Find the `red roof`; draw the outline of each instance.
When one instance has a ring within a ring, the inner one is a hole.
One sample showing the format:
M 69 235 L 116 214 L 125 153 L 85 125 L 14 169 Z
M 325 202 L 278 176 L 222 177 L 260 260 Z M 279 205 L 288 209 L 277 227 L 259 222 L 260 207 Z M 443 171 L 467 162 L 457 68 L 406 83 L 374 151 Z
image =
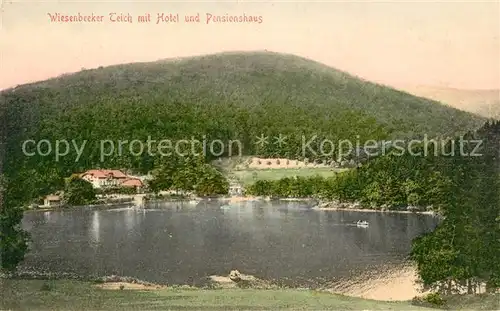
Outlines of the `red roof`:
M 127 175 L 122 172 L 119 170 L 102 170 L 106 175 L 110 175 L 114 177 L 115 178 L 127 178 Z
M 121 183 L 120 186 L 125 187 L 142 187 L 143 185 L 142 181 L 139 179 L 133 178 L 129 178 Z
M 117 179 L 124 179 L 128 177 L 124 173 L 119 170 L 99 170 L 93 169 L 95 170 L 90 170 L 82 174 L 81 177 L 86 176 L 84 175 L 89 175 L 93 176 L 97 178 L 109 178 L 109 177 Z

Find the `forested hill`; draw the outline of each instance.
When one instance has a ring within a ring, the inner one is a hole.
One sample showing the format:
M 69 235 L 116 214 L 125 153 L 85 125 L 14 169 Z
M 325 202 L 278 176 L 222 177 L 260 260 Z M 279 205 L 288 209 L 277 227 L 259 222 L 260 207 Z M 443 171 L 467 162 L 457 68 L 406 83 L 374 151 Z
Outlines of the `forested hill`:
M 205 56 L 153 62 L 128 64 L 89 70 L 11 89 L 2 93 L 9 103 L 30 103 L 29 107 L 36 116 L 37 111 L 53 118 L 85 115 L 91 117 L 84 122 L 96 125 L 103 120 L 123 122 L 132 116 L 145 126 L 163 124 L 166 134 L 174 130 L 184 131 L 166 123 L 181 122 L 186 124 L 199 123 L 216 119 L 231 131 L 243 131 L 245 126 L 251 131 L 264 127 L 280 130 L 285 126 L 320 129 L 321 131 L 332 132 L 356 125 L 344 120 L 346 110 L 362 117 L 371 116 L 391 134 L 398 136 L 409 134 L 437 134 L 450 135 L 476 127 L 484 122 L 477 117 L 428 100 L 386 87 L 361 80 L 348 74 L 307 59 L 291 55 L 266 52 L 244 52 L 240 53 L 224 53 Z
M 0 102 L 2 125 L 6 131 L 8 163 L 13 167 L 19 164 L 20 142 L 26 139 L 57 139 L 98 141 L 102 139 L 127 140 L 139 139 L 145 141 L 149 135 L 154 139 L 186 139 L 205 136 L 209 139 L 238 139 L 244 143 L 244 153 L 266 156 L 298 157 L 302 152 L 300 144 L 302 135 L 309 136 L 327 137 L 333 141 L 340 139 L 360 140 L 398 138 L 425 134 L 449 136 L 477 127 L 485 121 L 480 117 L 445 106 L 433 101 L 413 96 L 406 93 L 358 79 L 348 74 L 301 57 L 267 52 L 226 53 L 181 59 L 120 65 L 88 70 L 36 83 L 21 86 L 1 92 Z M 252 140 L 261 134 L 274 135 L 281 133 L 289 138 L 288 144 L 280 146 L 271 144 L 258 150 Z M 97 165 L 96 160 L 88 154 L 76 164 L 72 159 L 67 170 L 83 169 Z M 134 168 L 145 161 L 135 158 L 98 164 L 102 166 L 126 166 Z

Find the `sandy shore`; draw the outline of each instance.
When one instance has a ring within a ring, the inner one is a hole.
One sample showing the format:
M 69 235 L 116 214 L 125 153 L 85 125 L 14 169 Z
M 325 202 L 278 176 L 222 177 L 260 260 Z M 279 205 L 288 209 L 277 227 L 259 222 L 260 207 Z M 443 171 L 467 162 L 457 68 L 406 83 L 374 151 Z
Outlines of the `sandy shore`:
M 408 266 L 408 267 L 389 268 L 388 270 L 380 275 L 376 275 L 368 278 L 364 277 L 343 282 L 335 286 L 335 288 L 327 290 L 329 292 L 362 298 L 384 301 L 405 301 L 410 300 L 416 296 L 421 296 L 426 294 L 417 283 L 418 278 L 415 267 Z

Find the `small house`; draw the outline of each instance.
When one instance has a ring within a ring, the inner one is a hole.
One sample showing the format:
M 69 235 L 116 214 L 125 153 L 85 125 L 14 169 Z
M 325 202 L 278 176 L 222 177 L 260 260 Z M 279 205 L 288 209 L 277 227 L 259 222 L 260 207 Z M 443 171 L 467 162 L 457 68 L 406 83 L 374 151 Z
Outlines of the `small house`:
M 60 206 L 61 204 L 61 197 L 58 195 L 49 195 L 44 198 L 44 206 L 49 207 Z

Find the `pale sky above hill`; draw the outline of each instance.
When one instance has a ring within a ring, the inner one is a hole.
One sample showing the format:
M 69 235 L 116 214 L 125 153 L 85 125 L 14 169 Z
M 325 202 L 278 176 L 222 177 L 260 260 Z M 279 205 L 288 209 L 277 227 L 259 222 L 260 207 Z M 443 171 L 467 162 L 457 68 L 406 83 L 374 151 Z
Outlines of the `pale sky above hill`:
M 32 1 L 12 2 L 4 1 L 1 14 L 0 47 L 0 89 L 48 78 L 70 72 L 107 65 L 238 50 L 267 50 L 304 56 L 373 81 L 391 85 L 418 84 L 475 89 L 500 88 L 500 6 L 499 1 L 458 3 L 440 1 L 363 3 L 335 2 L 326 3 L 286 2 L 219 3 L 213 2 L 141 2 L 137 1 L 63 2 Z M 227 23 L 223 24 L 205 24 L 205 13 L 240 15 L 262 15 L 264 21 L 260 24 Z M 47 13 L 74 14 L 87 14 L 104 15 L 104 23 L 52 23 Z M 155 24 L 159 12 L 180 14 L 181 20 L 178 24 Z M 108 16 L 110 12 L 129 13 L 133 16 L 133 23 L 111 23 Z M 182 15 L 201 13 L 202 23 L 188 24 L 182 21 Z M 151 13 L 151 24 L 137 23 L 137 15 Z

